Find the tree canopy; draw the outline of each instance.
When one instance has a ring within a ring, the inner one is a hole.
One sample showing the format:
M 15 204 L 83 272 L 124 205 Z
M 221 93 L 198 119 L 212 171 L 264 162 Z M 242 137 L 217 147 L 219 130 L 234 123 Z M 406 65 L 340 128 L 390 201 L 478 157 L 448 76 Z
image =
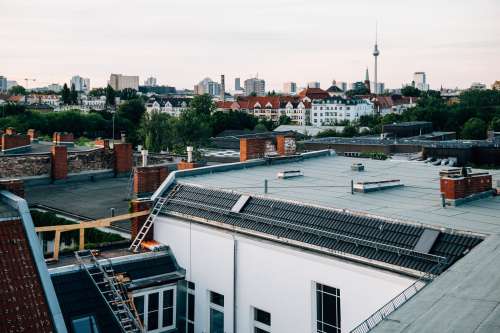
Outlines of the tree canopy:
M 11 87 L 8 92 L 11 95 L 25 95 L 26 93 L 26 92 L 25 88 L 19 85 L 17 85 L 12 87 Z

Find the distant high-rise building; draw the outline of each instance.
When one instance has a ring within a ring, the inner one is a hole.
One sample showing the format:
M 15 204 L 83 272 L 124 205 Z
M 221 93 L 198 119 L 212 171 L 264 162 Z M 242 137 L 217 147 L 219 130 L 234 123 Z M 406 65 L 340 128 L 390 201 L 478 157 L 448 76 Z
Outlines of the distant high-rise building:
M 258 96 L 264 96 L 265 94 L 265 82 L 263 79 L 255 78 L 251 78 L 244 81 L 245 93 L 247 96 L 252 94 L 254 93 Z
M 144 81 L 144 85 L 150 87 L 158 86 L 157 85 L 157 79 L 154 77 L 150 77 L 148 78 Z
M 70 83 L 70 87 L 74 85 L 76 91 L 79 92 L 86 92 L 90 91 L 90 79 L 88 78 L 84 78 L 77 75 L 76 75 L 72 77 Z
M 369 90 L 367 91 L 371 91 L 370 88 L 371 88 L 370 85 L 369 72 L 367 67 L 366 70 L 364 83 L 365 87 Z
M 124 89 L 130 88 L 131 89 L 138 90 L 139 84 L 139 76 L 128 76 L 120 74 L 111 74 L 110 76 L 109 85 L 115 90 L 120 91 Z
M 293 95 L 297 93 L 297 84 L 294 82 L 285 82 L 283 85 L 283 93 Z
M 381 82 L 377 82 L 375 85 L 375 82 L 371 82 L 371 91 L 375 94 L 382 94 L 385 90 L 385 84 Z
M 426 73 L 424 72 L 415 72 L 413 77 L 414 87 L 420 90 L 425 91 L 429 90 L 429 85 L 427 82 L 426 77 Z
M 8 90 L 7 85 L 7 78 L 3 76 L 0 76 L 0 92 L 4 92 Z
M 241 86 L 241 81 L 239 77 L 237 78 L 235 78 L 235 89 L 236 91 L 243 90 Z
M 313 82 L 308 82 L 307 85 L 308 88 L 320 88 L 320 82 L 316 81 L 311 81 Z
M 225 99 L 225 76 L 223 75 L 221 75 L 220 90 L 220 98 L 223 102 Z
M 51 84 L 47 86 L 47 90 L 52 91 L 57 93 L 61 91 L 62 90 L 62 86 L 58 84 L 54 83 L 52 84 Z
M 8 90 L 13 87 L 18 85 L 18 82 L 14 80 L 7 80 L 7 90 Z
M 470 89 L 473 90 L 486 90 L 487 88 L 486 84 L 478 82 L 473 82 L 471 85 Z
M 214 96 L 218 96 L 220 95 L 221 85 L 207 77 L 194 86 L 194 93 L 198 95 L 208 94 Z

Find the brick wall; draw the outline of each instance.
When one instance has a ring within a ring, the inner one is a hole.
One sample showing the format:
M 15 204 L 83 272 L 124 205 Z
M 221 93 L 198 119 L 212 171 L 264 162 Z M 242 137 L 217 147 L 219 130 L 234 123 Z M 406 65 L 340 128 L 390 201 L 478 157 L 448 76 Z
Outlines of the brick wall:
M 19 179 L 0 179 L 0 190 L 5 190 L 10 192 L 20 197 L 24 197 L 24 184 L 23 180 Z
M 134 183 L 133 190 L 136 195 L 149 194 L 155 191 L 161 184 L 165 180 L 169 173 L 168 166 L 147 166 L 145 167 L 136 167 L 134 175 Z
M 131 171 L 133 166 L 133 159 L 132 155 L 133 153 L 132 149 L 132 145 L 128 143 L 120 143 L 118 144 L 114 144 L 115 168 L 115 174 L 127 173 Z
M 72 143 L 74 142 L 74 138 L 73 133 L 61 132 L 54 132 L 53 135 L 53 143 L 58 144 L 63 144 Z
M 465 177 L 458 177 L 454 178 L 450 177 L 442 177 L 440 180 L 440 188 L 446 199 L 454 200 L 459 199 L 465 198 L 471 195 L 480 193 L 488 191 L 492 189 L 492 175 L 480 174 L 476 175 L 472 174 L 472 175 Z
M 296 142 L 294 137 L 291 137 L 282 135 L 278 135 L 277 137 L 276 135 L 276 148 L 279 155 L 294 155 L 296 152 Z
M 65 179 L 68 173 L 67 152 L 67 146 L 52 146 L 51 149 L 52 159 L 51 157 L 52 172 L 51 172 L 53 180 L 58 180 Z
M 177 165 L 177 169 L 180 170 L 184 170 L 197 168 L 203 166 L 201 163 L 194 162 L 180 161 Z
M 99 170 L 114 169 L 114 156 L 113 152 L 107 149 L 102 148 L 89 151 L 76 152 L 68 153 L 68 173 L 77 173 L 86 171 Z
M 50 175 L 51 171 L 51 156 L 49 152 L 48 154 L 26 155 L 20 155 L 10 156 L 8 155 L 0 156 L 0 178 L 24 177 Z
M 29 137 L 25 135 L 13 134 L 9 134 L 7 133 L 2 135 L 1 144 L 3 152 L 4 151 L 11 149 L 21 147 L 28 146 L 32 143 L 31 142 Z
M 266 140 L 259 138 L 241 138 L 240 141 L 240 161 L 244 161 L 252 159 L 260 158 L 264 157 L 266 149 Z
M 133 218 L 131 221 L 131 240 L 133 241 L 136 237 L 142 226 L 147 219 L 147 215 L 141 217 Z M 131 212 L 138 212 L 150 209 L 153 203 L 149 200 L 131 200 Z M 154 232 L 154 224 L 153 224 L 143 240 L 153 240 Z

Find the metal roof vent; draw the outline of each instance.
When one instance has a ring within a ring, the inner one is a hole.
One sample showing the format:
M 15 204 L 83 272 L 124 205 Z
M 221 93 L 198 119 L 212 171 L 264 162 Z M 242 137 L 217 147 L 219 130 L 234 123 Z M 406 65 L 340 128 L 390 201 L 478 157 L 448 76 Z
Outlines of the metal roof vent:
M 365 169 L 364 165 L 361 163 L 353 163 L 351 166 L 351 171 L 364 171 Z
M 299 170 L 286 170 L 284 171 L 279 172 L 278 171 L 277 178 L 282 179 L 287 179 L 292 178 L 299 177 L 303 176 L 303 173 Z

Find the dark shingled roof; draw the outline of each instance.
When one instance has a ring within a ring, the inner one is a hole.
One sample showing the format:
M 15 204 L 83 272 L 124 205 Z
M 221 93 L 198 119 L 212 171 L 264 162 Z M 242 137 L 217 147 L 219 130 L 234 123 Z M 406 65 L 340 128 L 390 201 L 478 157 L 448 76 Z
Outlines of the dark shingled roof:
M 467 234 L 455 234 L 440 232 L 428 254 L 417 252 L 414 249 L 427 226 L 413 224 L 339 210 L 330 209 L 296 203 L 257 197 L 251 197 L 239 213 L 229 212 L 241 195 L 237 193 L 191 185 L 177 184 L 177 190 L 165 205 L 163 212 L 168 214 L 172 212 L 223 223 L 251 231 L 272 235 L 279 240 L 288 239 L 330 250 L 334 252 L 377 261 L 416 271 L 429 272 L 445 256 L 447 260 L 446 267 L 452 264 L 480 242 L 482 238 Z
M 57 296 L 64 318 L 66 326 L 70 329 L 72 318 L 93 315 L 101 332 L 122 332 L 113 315 L 106 304 L 103 298 L 88 275 L 83 269 L 52 273 L 51 277 Z M 126 284 L 127 290 L 135 289 L 138 286 L 137 279 L 145 279 L 140 287 L 144 287 L 159 284 L 166 284 L 174 282 L 180 278 L 180 275 L 175 275 L 176 272 L 184 276 L 184 271 L 178 265 L 172 253 L 169 251 L 166 252 L 154 253 L 147 257 L 141 256 L 133 256 L 129 259 L 125 261 L 113 264 L 114 271 L 118 273 L 125 273 L 131 280 L 130 284 Z M 162 275 L 169 277 L 168 279 L 160 279 Z

